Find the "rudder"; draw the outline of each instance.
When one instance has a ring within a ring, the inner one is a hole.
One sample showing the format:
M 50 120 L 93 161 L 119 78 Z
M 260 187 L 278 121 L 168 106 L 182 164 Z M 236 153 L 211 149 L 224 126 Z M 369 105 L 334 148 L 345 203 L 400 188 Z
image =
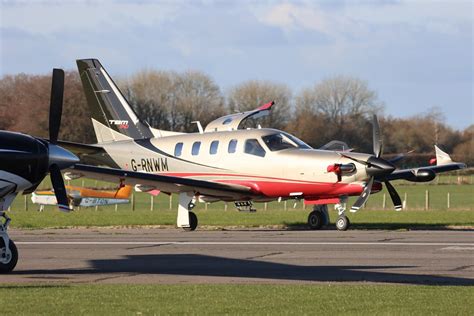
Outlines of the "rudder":
M 153 137 L 153 133 L 149 125 L 139 119 L 117 86 L 101 64 L 97 59 L 82 59 L 76 61 L 83 87 L 89 107 L 91 111 L 91 118 L 98 143 L 132 139 L 140 139 Z

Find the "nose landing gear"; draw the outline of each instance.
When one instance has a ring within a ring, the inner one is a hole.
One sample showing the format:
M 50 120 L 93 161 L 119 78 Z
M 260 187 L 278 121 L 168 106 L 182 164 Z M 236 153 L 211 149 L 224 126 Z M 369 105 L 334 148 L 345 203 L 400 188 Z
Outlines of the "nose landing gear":
M 339 203 L 335 205 L 335 207 L 338 212 L 339 217 L 336 221 L 336 226 L 337 230 L 341 231 L 345 231 L 349 228 L 350 224 L 349 218 L 345 215 L 346 208 L 348 197 L 346 196 L 342 196 Z
M 17 263 L 18 259 L 18 252 L 15 243 L 8 237 L 7 229 L 11 220 L 5 213 L 6 212 L 0 211 L 0 217 L 4 219 L 4 222 L 0 223 L 0 274 L 4 273 L 8 273 L 12 271 L 15 267 Z

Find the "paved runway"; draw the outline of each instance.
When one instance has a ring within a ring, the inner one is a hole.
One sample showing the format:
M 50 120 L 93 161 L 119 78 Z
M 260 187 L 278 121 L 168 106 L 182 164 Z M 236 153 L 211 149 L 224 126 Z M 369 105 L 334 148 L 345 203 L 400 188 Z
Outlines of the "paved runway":
M 205 231 L 185 232 L 178 229 L 58 229 L 54 230 L 10 230 L 11 236 L 19 248 L 20 258 L 16 270 L 10 275 L 0 275 L 0 283 L 49 282 L 72 283 L 265 283 L 362 282 L 455 285 L 474 285 L 474 231 L 349 231 L 345 232 L 329 231 L 242 230 L 238 231 Z

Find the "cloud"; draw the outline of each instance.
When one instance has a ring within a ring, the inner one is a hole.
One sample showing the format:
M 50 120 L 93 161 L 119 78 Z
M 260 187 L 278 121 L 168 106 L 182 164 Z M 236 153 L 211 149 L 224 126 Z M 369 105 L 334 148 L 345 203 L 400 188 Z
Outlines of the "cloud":
M 469 1 L 455 1 L 451 2 L 445 1 L 420 1 L 374 2 L 361 2 L 357 1 L 343 2 L 332 5 L 327 5 L 323 2 L 281 2 L 268 7 L 260 5 L 254 5 L 254 13 L 262 23 L 279 28 L 288 33 L 304 30 L 310 30 L 336 37 L 343 36 L 351 36 L 360 37 L 381 28 L 400 26 L 414 30 L 420 30 L 432 32 L 451 34 L 458 34 L 472 26 L 472 16 L 473 4 Z
M 36 35 L 51 35 L 68 30 L 74 31 L 78 30 L 86 32 L 102 32 L 106 33 L 108 29 L 118 30 L 133 25 L 141 25 L 147 27 L 160 24 L 175 18 L 181 6 L 179 2 L 170 2 L 156 3 L 152 2 L 112 1 L 22 1 L 18 2 L 8 2 L 2 3 L 2 28 L 13 28 Z

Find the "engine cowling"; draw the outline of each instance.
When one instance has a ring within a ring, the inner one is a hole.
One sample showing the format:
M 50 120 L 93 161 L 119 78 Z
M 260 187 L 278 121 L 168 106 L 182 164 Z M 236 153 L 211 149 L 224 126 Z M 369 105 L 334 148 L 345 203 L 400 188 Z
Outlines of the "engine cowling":
M 327 168 L 327 172 L 332 172 L 336 174 L 338 178 L 338 182 L 342 180 L 342 175 L 347 175 L 352 173 L 357 170 L 355 164 L 351 163 L 346 164 L 342 164 L 334 163 L 336 164 L 329 165 Z

